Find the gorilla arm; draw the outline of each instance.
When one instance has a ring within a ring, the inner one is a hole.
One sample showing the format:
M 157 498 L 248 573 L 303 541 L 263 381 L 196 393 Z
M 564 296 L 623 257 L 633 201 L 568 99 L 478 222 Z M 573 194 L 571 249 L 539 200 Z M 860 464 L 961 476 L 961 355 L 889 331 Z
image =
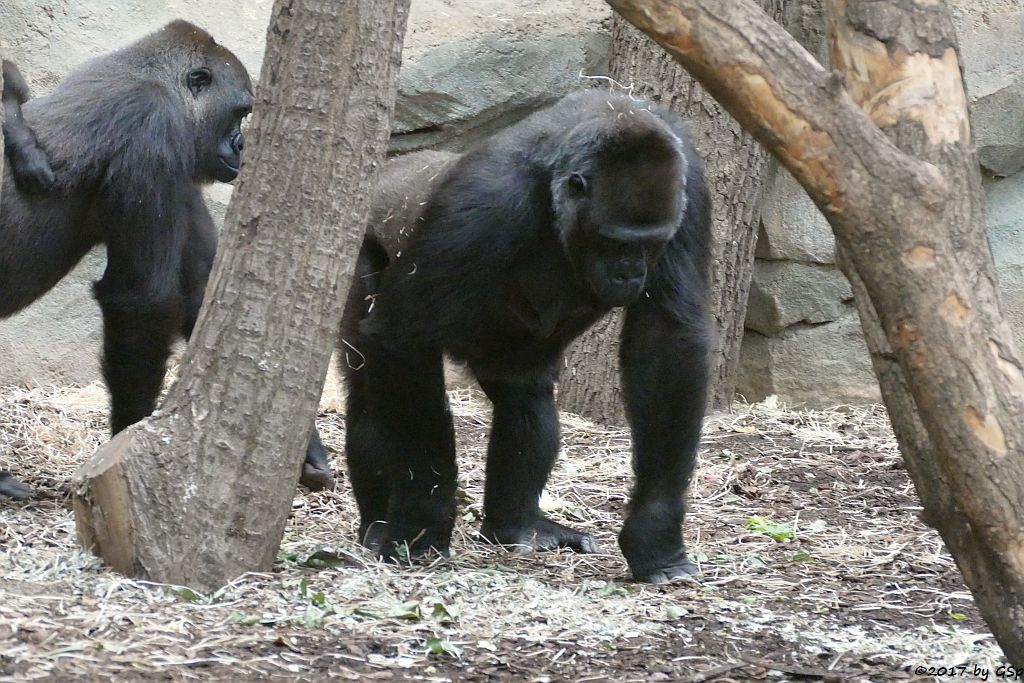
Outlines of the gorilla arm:
M 54 184 L 55 177 L 45 153 L 40 147 L 33 131 L 24 120 L 21 105 L 30 99 L 29 90 L 21 74 L 13 62 L 5 59 L 2 63 L 4 87 L 1 95 L 4 108 L 3 128 L 5 153 L 11 164 L 13 176 L 19 189 L 31 193 L 41 193 L 47 191 Z
M 697 572 L 687 557 L 680 532 L 685 510 L 684 496 L 695 466 L 707 395 L 709 356 L 714 340 L 705 306 L 708 286 L 708 239 L 710 235 L 710 202 L 695 153 L 691 151 L 687 182 L 688 205 L 679 230 L 656 267 L 642 297 L 627 309 L 620 348 L 620 364 L 626 412 L 633 434 L 635 483 L 626 520 L 618 541 L 636 580 L 661 584 Z

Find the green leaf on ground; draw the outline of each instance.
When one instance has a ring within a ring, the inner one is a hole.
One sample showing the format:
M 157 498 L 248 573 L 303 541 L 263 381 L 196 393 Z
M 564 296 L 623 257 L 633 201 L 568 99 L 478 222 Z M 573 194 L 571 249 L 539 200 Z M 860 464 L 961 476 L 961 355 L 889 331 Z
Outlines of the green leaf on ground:
M 792 541 L 795 536 L 793 530 L 788 524 L 775 522 L 767 518 L 755 515 L 747 518 L 746 523 L 746 527 L 750 530 L 767 536 L 778 542 Z
M 445 654 L 450 656 L 461 657 L 461 650 L 449 641 L 435 636 L 426 639 L 425 644 L 425 649 L 428 654 L 441 655 Z

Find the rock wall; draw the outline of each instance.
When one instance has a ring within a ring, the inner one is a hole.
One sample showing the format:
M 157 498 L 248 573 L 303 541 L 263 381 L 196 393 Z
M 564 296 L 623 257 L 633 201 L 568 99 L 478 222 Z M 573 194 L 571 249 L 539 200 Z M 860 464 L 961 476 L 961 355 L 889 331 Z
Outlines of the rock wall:
M 413 0 L 400 80 L 392 146 L 394 152 L 433 146 L 460 149 L 580 86 L 580 74 L 605 75 L 611 10 L 600 0 Z M 93 56 L 136 39 L 175 18 L 183 18 L 201 25 L 238 55 L 255 77 L 260 67 L 272 0 L 130 0 L 114 3 L 98 0 L 5 0 L 0 5 L 0 52 L 16 60 L 37 95 L 48 91 L 73 67 Z M 83 383 L 98 378 L 101 325 L 98 310 L 90 295 L 90 282 L 100 279 L 106 258 L 99 248 L 44 298 L 18 314 L 0 322 L 0 383 Z M 222 222 L 231 187 L 220 185 L 209 188 L 206 198 L 216 219 Z
M 834 265 L 834 242 L 829 227 L 799 185 L 783 170 L 779 170 L 767 195 L 761 225 L 737 390 L 750 401 L 775 393 L 786 402 L 817 406 L 880 400 L 848 284 Z M 988 205 L 989 236 L 1003 295 L 1004 308 L 1016 332 L 1018 348 L 1024 348 L 1024 163 L 1024 0 L 949 0 L 957 28 Z M 798 36 L 811 51 L 823 58 L 820 2 L 802 4 L 805 33 Z

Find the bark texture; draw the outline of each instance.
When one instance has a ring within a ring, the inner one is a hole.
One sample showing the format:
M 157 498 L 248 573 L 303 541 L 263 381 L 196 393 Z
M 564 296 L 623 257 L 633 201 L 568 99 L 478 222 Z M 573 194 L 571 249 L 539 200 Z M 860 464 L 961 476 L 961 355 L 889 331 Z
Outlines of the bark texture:
M 709 409 L 729 410 L 733 399 L 760 214 L 761 196 L 771 166 L 768 152 L 727 113 L 665 50 L 621 17 L 614 18 L 610 76 L 617 82 L 632 89 L 634 94 L 672 109 L 689 122 L 695 143 L 704 162 L 713 208 L 712 280 L 710 310 L 716 322 L 718 345 L 712 364 L 709 392 Z M 618 335 L 621 328 L 621 312 L 617 311 L 578 339 L 566 353 L 565 367 L 559 382 L 559 403 L 562 408 L 602 423 L 625 424 L 618 373 Z M 784 6 L 800 0 L 761 0 L 761 5 L 774 20 L 785 21 Z
M 278 0 L 274 5 L 243 174 L 233 196 L 198 326 L 183 361 L 181 377 L 153 417 L 119 434 L 78 471 L 74 502 L 80 539 L 120 572 L 210 590 L 247 571 L 267 571 L 273 564 L 290 507 L 341 312 L 340 304 L 369 208 L 370 188 L 385 150 L 409 2 L 405 0 Z
M 828 72 L 749 0 L 608 0 L 613 7 L 662 44 L 748 129 L 786 165 L 830 221 L 850 275 L 896 434 L 930 522 L 937 527 L 957 561 L 983 615 L 1011 663 L 1024 666 L 1024 374 L 998 300 L 993 267 L 984 228 L 984 205 L 952 23 L 944 3 L 937 0 L 829 0 L 834 72 Z

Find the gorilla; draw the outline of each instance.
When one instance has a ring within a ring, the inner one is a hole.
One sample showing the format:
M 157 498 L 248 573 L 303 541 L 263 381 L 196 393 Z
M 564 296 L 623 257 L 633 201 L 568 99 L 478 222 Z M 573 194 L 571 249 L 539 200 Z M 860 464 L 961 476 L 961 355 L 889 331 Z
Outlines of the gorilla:
M 4 104 L 16 103 L 8 112 L 4 130 L 11 138 L 6 151 L 0 199 L 0 319 L 8 317 L 38 299 L 68 273 L 93 246 L 104 244 L 108 266 L 93 291 L 102 311 L 104 328 L 103 372 L 111 397 L 110 427 L 114 434 L 152 413 L 161 387 L 171 347 L 177 336 L 189 337 L 196 322 L 216 248 L 217 234 L 200 192 L 201 185 L 234 180 L 239 172 L 243 142 L 240 124 L 251 111 L 254 99 L 251 80 L 240 60 L 203 30 L 185 21 L 176 21 L 128 46 L 94 59 L 75 70 L 48 95 L 28 101 L 20 74 L 4 90 Z M 312 489 L 334 485 L 323 447 L 316 432 L 312 433 L 301 481 Z M 23 498 L 27 489 L 7 472 L 0 472 L 0 495 Z M 31 150 L 40 148 L 53 175 L 50 183 Z
M 694 468 L 705 403 L 711 333 L 707 315 L 710 228 L 709 199 L 700 162 L 682 121 L 670 112 L 623 95 L 593 90 L 574 94 L 508 128 L 464 154 L 423 152 L 397 158 L 383 171 L 342 320 L 339 347 L 347 390 L 346 460 L 360 515 L 359 539 L 385 559 L 449 551 L 457 476 L 452 422 L 445 395 L 442 354 L 465 361 L 494 407 L 486 464 L 483 537 L 495 543 L 539 550 L 566 547 L 585 553 L 598 551 L 592 537 L 548 519 L 539 509 L 539 499 L 559 449 L 559 422 L 553 390 L 565 346 L 613 308 L 626 308 L 619 352 L 623 396 L 632 434 L 635 481 L 619 544 L 635 579 L 659 584 L 697 572 L 686 556 L 681 533 L 685 494 Z

